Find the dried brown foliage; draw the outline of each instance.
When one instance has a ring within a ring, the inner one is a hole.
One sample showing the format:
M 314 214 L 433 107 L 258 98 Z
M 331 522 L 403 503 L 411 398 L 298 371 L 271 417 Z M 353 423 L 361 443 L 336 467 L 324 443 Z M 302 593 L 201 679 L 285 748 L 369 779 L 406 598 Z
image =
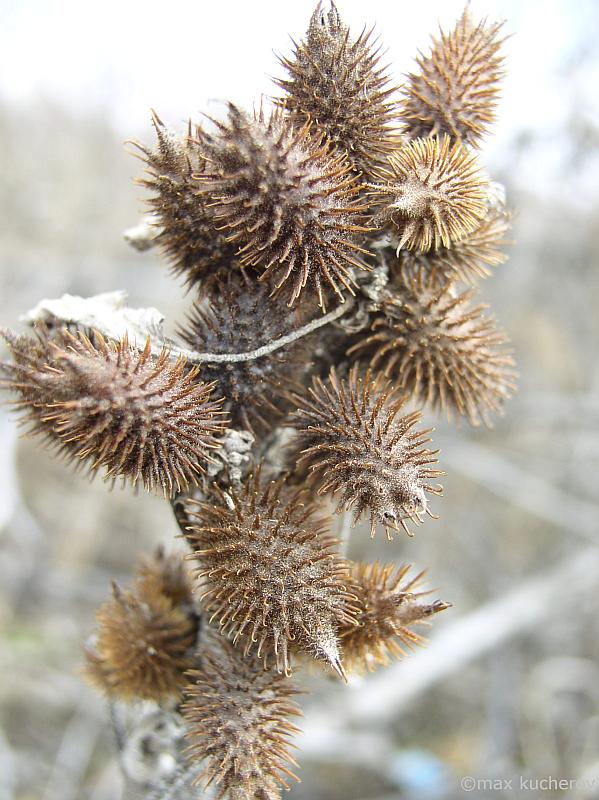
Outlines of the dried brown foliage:
M 502 208 L 490 208 L 482 222 L 472 231 L 448 247 L 441 247 L 425 252 L 402 250 L 397 259 L 390 264 L 392 271 L 400 270 L 414 275 L 421 266 L 428 275 L 434 274 L 443 282 L 450 280 L 458 280 L 471 285 L 476 283 L 478 279 L 490 276 L 491 268 L 502 264 L 507 258 L 502 248 L 509 242 L 506 236 L 509 229 L 509 214 Z
M 181 557 L 167 554 L 163 547 L 158 547 L 152 557 L 142 559 L 137 568 L 138 583 L 142 588 L 142 594 L 147 591 L 160 594 L 171 600 L 175 606 L 193 610 L 195 602 L 193 592 L 191 576 L 185 562 Z
M 503 60 L 499 50 L 503 40 L 498 38 L 503 23 L 489 24 L 484 20 L 476 24 L 467 5 L 453 30 L 447 34 L 441 30 L 439 39 L 435 39 L 429 56 L 419 55 L 416 60 L 420 70 L 409 75 L 400 109 L 405 133 L 412 138 L 446 134 L 475 146 L 479 145 L 480 141 L 494 120 Z
M 170 263 L 173 274 L 183 278 L 188 288 L 200 284 L 221 269 L 237 269 L 236 246 L 228 241 L 225 233 L 220 231 L 209 203 L 203 193 L 199 191 L 196 176 L 204 170 L 205 162 L 193 140 L 195 132 L 190 123 L 186 134 L 177 136 L 168 130 L 155 113 L 153 119 L 157 140 L 154 149 L 137 143 L 147 165 L 147 176 L 139 182 L 152 193 L 148 204 L 156 219 L 156 224 L 159 228 L 157 242 Z
M 378 523 L 388 532 L 401 526 L 411 536 L 406 520 L 422 523 L 421 514 L 430 513 L 426 493 L 439 494 L 442 488 L 430 482 L 444 473 L 429 466 L 437 462 L 436 453 L 426 448 L 430 431 L 415 428 L 422 418 L 418 410 L 401 416 L 406 397 L 397 397 L 393 387 L 381 374 L 360 376 L 358 367 L 354 365 L 347 379 L 339 379 L 333 367 L 326 383 L 316 377 L 305 395 L 293 394 L 299 409 L 294 413 L 294 423 L 300 432 L 301 464 L 305 465 L 316 480 L 319 494 L 328 493 L 339 495 L 338 511 L 353 509 L 355 523 L 365 511 L 369 513 L 372 537 Z
M 352 569 L 352 578 L 358 588 L 358 594 L 362 610 L 358 618 L 360 625 L 347 628 L 342 634 L 342 643 L 345 662 L 349 671 L 359 673 L 386 665 L 394 658 L 401 658 L 416 646 L 424 644 L 424 639 L 412 627 L 429 621 L 431 616 L 449 607 L 448 603 L 441 601 L 430 603 L 421 601 L 429 592 L 415 591 L 420 587 L 424 573 L 408 576 L 410 565 L 406 564 L 398 567 L 394 564 L 382 565 L 378 563 L 371 564 L 355 563 Z
M 5 377 L 3 384 L 19 396 L 15 406 L 27 413 L 22 419 L 30 424 L 30 433 L 42 436 L 69 460 L 86 464 L 92 474 L 103 468 L 107 479 L 121 477 L 134 485 L 141 483 L 148 490 L 159 488 L 169 495 L 195 482 L 212 450 L 219 446 L 217 437 L 224 427 L 222 400 L 212 399 L 213 384 L 201 382 L 197 369 L 186 370 L 184 360 L 172 361 L 166 349 L 156 358 L 151 356 L 149 339 L 141 352 L 125 338 L 118 342 L 106 340 L 97 333 L 90 339 L 81 333 L 74 335 L 66 331 L 54 335 L 40 331 L 37 338 L 5 336 L 14 360 L 0 365 Z
M 484 218 L 486 211 L 484 190 L 486 182 L 480 174 L 474 155 L 458 142 L 452 143 L 449 137 L 438 138 L 414 139 L 389 155 L 386 165 L 376 170 L 370 193 L 373 201 L 380 209 L 376 220 L 381 226 L 388 225 L 397 242 L 397 252 L 402 249 L 424 251 L 450 246 L 475 230 Z
M 192 667 L 198 627 L 198 618 L 189 602 L 189 585 L 184 577 L 182 560 L 175 556 L 167 557 L 159 553 L 154 561 L 143 566 L 131 591 L 126 591 L 113 584 L 113 597 L 100 608 L 97 615 L 97 631 L 94 642 L 86 648 L 86 673 L 89 680 L 109 696 L 127 702 L 141 699 L 162 702 L 177 699 L 186 683 L 185 672 Z
M 269 297 L 269 290 L 265 285 L 252 280 L 243 273 L 216 275 L 211 293 L 196 300 L 185 326 L 180 329 L 180 336 L 194 351 L 220 353 L 239 353 L 255 349 L 281 337 L 289 331 L 289 321 L 299 321 L 299 315 L 289 311 L 281 299 Z M 305 342 L 297 342 L 261 358 L 225 363 L 205 364 L 201 373 L 208 379 L 215 381 L 217 394 L 226 398 L 225 409 L 230 414 L 232 426 L 254 431 L 269 431 L 281 417 L 285 408 L 285 402 L 279 389 L 283 376 L 292 371 L 300 375 L 308 358 Z
M 199 654 L 200 668 L 187 673 L 191 683 L 186 689 L 183 713 L 187 725 L 188 759 L 207 762 L 204 777 L 206 787 L 214 782 L 218 787 L 217 798 L 233 800 L 279 800 L 282 788 L 289 789 L 287 779 L 300 780 L 288 767 L 297 765 L 290 753 L 289 737 L 298 730 L 288 719 L 301 714 L 292 699 L 299 689 L 286 677 L 276 672 L 264 670 L 259 658 L 244 658 L 227 642 L 222 640 L 203 647 Z
M 394 142 L 393 127 L 395 107 L 392 97 L 396 90 L 380 64 L 380 48 L 372 39 L 372 31 L 364 31 L 355 39 L 343 22 L 335 5 L 332 1 L 327 13 L 320 2 L 313 14 L 304 40 L 296 46 L 293 57 L 279 59 L 290 77 L 277 80 L 277 85 L 286 92 L 280 102 L 301 125 L 313 120 L 335 146 L 348 153 L 352 166 L 366 174 L 391 151 Z
M 72 461 L 125 483 L 165 491 L 188 546 L 191 580 L 181 560 L 160 552 L 140 565 L 132 590 L 118 590 L 99 611 L 97 636 L 87 649 L 87 675 L 111 700 L 167 702 L 173 715 L 182 714 L 190 747 L 176 779 L 201 766 L 222 800 L 277 800 L 289 769 L 290 715 L 296 714 L 289 674 L 311 658 L 337 671 L 373 669 L 423 642 L 414 628 L 448 606 L 428 599 L 406 566 L 353 564 L 344 557 L 349 526 L 343 520 L 343 546 L 334 539 L 322 496 L 335 496 L 337 512 L 369 517 L 371 531 L 406 529 L 429 513 L 427 495 L 439 495 L 437 460 L 420 407 L 426 405 L 465 417 L 472 423 L 489 422 L 514 389 L 514 365 L 505 334 L 458 283 L 474 283 L 503 261 L 509 220 L 501 188 L 482 175 L 475 150 L 493 118 L 501 69 L 499 25 L 474 22 L 467 8 L 453 32 L 441 36 L 408 79 L 399 105 L 371 32 L 351 33 L 333 2 L 326 10 L 319 2 L 303 40 L 280 62 L 288 74 L 276 82 L 284 95 L 252 115 L 230 103 L 222 117 L 172 133 L 155 114 L 156 144 L 141 148 L 158 246 L 195 296 L 187 322 L 179 320 L 177 339 L 158 346 L 159 331 L 144 311 L 105 320 L 105 302 L 43 301 L 33 316 L 49 323 L 34 336 L 5 335 L 11 357 L 0 364 L 0 373 L 31 431 Z M 87 309 L 73 320 L 70 308 Z
M 358 196 L 358 185 L 343 154 L 331 153 L 327 138 L 308 123 L 297 127 L 279 110 L 266 117 L 262 112 L 252 117 L 231 104 L 227 123 L 217 122 L 217 135 L 203 137 L 203 148 L 208 158 L 208 166 L 200 178 L 201 185 L 212 200 L 214 215 L 222 229 L 230 231 L 228 239 L 239 247 L 239 257 L 242 264 L 261 268 L 260 280 L 267 281 L 275 293 L 283 291 L 291 307 L 307 286 L 318 298 L 319 305 L 325 310 L 327 294 L 331 292 L 342 300 L 345 291 L 353 293 L 352 268 L 367 269 L 362 257 L 367 252 L 357 244 L 357 236 L 366 232 L 362 222 L 366 206 Z
M 335 540 L 329 535 L 327 522 L 317 516 L 304 491 L 287 491 L 284 480 L 273 482 L 262 481 L 258 472 L 237 491 L 229 490 L 226 496 L 218 487 L 209 501 L 190 508 L 191 523 L 187 535 L 198 564 L 198 576 L 202 583 L 202 605 L 209 618 L 218 622 L 221 632 L 242 648 L 245 655 L 254 651 L 267 662 L 274 661 L 277 671 L 291 672 L 290 650 L 294 645 L 327 663 L 343 677 L 337 634 L 340 624 L 351 625 L 355 617 L 354 597 L 348 583 L 349 565 L 334 552 Z
M 400 277 L 396 298 L 392 295 L 382 304 L 382 313 L 373 320 L 370 334 L 350 349 L 350 353 L 362 358 L 369 357 L 371 368 L 383 370 L 384 375 L 403 388 L 416 400 L 447 412 L 464 416 L 474 425 L 491 422 L 491 414 L 501 412 L 504 401 L 513 393 L 515 386 L 514 362 L 510 350 L 506 348 L 507 338 L 491 316 L 484 315 L 485 305 L 472 306 L 473 290 L 457 293 L 452 283 L 440 281 L 435 272 L 427 274 L 421 267 L 415 275 Z

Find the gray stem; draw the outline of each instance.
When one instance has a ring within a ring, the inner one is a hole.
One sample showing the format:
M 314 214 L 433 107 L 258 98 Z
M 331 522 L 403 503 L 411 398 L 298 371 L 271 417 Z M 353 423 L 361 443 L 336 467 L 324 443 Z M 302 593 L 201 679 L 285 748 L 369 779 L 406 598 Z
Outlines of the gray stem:
M 350 299 L 330 312 L 313 320 L 300 328 L 254 350 L 240 353 L 221 353 L 199 352 L 178 347 L 175 343 L 168 342 L 170 352 L 172 356 L 184 358 L 187 362 L 196 364 L 205 362 L 216 363 L 233 363 L 253 360 L 267 355 L 293 342 L 334 321 L 349 311 L 353 306 L 355 301 Z

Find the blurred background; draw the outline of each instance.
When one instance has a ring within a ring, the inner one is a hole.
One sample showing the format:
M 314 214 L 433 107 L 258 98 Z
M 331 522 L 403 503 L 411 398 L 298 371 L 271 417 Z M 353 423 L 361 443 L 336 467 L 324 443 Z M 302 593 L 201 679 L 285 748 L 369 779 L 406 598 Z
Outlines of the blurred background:
M 412 562 L 429 570 L 429 585 L 454 606 L 437 619 L 428 645 L 396 665 L 344 687 L 313 677 L 313 693 L 304 698 L 301 783 L 290 796 L 304 800 L 386 800 L 464 797 L 469 784 L 462 779 L 513 780 L 512 788 L 475 789 L 472 797 L 560 797 L 577 800 L 599 797 L 599 313 L 599 3 L 595 0 L 471 0 L 473 14 L 506 20 L 506 76 L 497 124 L 481 156 L 494 178 L 504 183 L 515 217 L 510 258 L 480 289 L 513 339 L 520 372 L 520 390 L 491 432 L 430 419 L 443 456 L 445 498 L 433 504 L 441 519 L 392 544 L 354 532 L 350 556 Z M 0 0 L 0 324 L 17 328 L 19 316 L 43 298 L 126 289 L 132 306 L 156 306 L 166 315 L 169 331 L 190 303 L 155 251 L 139 254 L 123 242 L 123 230 L 137 223 L 143 211 L 143 192 L 132 180 L 142 174 L 142 164 L 126 152 L 125 138 L 151 142 L 150 107 L 174 128 L 230 99 L 248 106 L 274 90 L 268 76 L 281 74 L 276 61 L 306 29 L 313 0 L 288 4 L 267 0 L 208 4 L 197 0 L 146 1 Z M 176 530 L 168 505 L 156 498 L 109 490 L 99 481 L 90 484 L 47 455 L 36 443 L 19 439 L 14 419 L 2 407 L 0 421 L 0 800 L 116 800 L 124 796 L 105 705 L 79 678 L 82 643 L 93 628 L 95 607 L 107 597 L 111 577 L 125 584 L 138 556 L 172 540 Z M 463 9 L 461 0 L 406 2 L 339 0 L 340 11 L 355 32 L 375 22 L 398 82 L 440 24 L 448 29 Z M 569 780 L 569 788 L 520 783 L 520 777 Z

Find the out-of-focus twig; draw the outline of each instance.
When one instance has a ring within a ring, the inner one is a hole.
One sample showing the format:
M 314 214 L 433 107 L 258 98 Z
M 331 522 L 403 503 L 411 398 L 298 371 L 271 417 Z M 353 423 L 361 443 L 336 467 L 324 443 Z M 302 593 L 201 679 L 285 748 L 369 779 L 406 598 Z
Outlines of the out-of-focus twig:
M 85 693 L 65 729 L 59 745 L 54 764 L 42 796 L 42 800 L 78 800 L 81 796 L 81 784 L 89 763 L 100 732 L 100 726 L 89 716 L 87 706 L 87 696 Z
M 3 445 L 0 449 L 0 532 L 6 526 L 13 516 L 17 507 L 19 498 L 15 465 L 17 435 L 16 428 L 5 411 L 0 407 L 0 441 Z
M 11 800 L 15 797 L 16 783 L 16 773 L 14 756 L 10 745 L 1 729 L 0 730 L 0 800 Z
M 119 709 L 115 701 L 108 701 L 108 709 L 115 745 L 120 762 L 122 752 L 125 748 L 127 736 L 125 724 Z
M 193 785 L 194 781 L 196 781 L 203 772 L 205 765 L 202 763 L 188 765 L 180 771 L 177 774 L 168 784 L 164 784 L 157 790 L 148 795 L 147 800 L 193 800 L 195 797 L 198 800 L 211 800 L 216 796 L 211 786 L 202 790 L 199 784 Z
M 570 534 L 580 536 L 594 543 L 599 543 L 599 505 L 577 497 L 509 461 L 496 452 L 475 442 L 462 440 L 452 440 L 450 447 L 443 447 L 444 463 L 483 486 L 492 492 L 553 525 L 561 527 Z

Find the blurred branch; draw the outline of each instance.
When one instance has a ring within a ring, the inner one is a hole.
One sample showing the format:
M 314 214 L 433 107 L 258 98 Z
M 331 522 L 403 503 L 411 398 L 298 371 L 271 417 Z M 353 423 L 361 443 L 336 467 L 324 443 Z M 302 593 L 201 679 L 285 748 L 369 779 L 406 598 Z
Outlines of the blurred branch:
M 2 446 L 0 450 L 0 532 L 9 523 L 14 514 L 19 501 L 19 496 L 16 472 L 16 454 L 17 432 L 16 427 L 6 412 L 0 408 L 0 439 Z
M 192 789 L 193 783 L 200 777 L 206 766 L 202 763 L 188 765 L 183 769 L 168 783 L 163 784 L 158 790 L 148 795 L 147 800 L 192 800 L 192 798 L 197 798 L 197 800 L 210 800 L 216 796 L 212 787 L 203 790 L 197 785 Z
M 108 711 L 119 762 L 122 762 L 122 753 L 125 747 L 127 738 L 126 727 L 116 702 L 110 699 L 107 704 L 108 706 Z
M 0 800 L 13 800 L 16 787 L 16 771 L 15 758 L 9 743 L 1 729 L 0 730 Z
M 55 761 L 42 796 L 42 800 L 77 800 L 81 795 L 80 791 L 82 782 L 91 759 L 100 731 L 100 727 L 94 719 L 89 716 L 88 712 L 87 695 L 83 693 L 80 703 L 73 713 L 70 720 L 65 729 L 57 751 Z
M 352 522 L 352 513 L 348 511 L 344 511 L 341 515 L 340 519 L 339 536 L 339 545 L 338 550 L 340 554 L 345 557 L 347 556 L 349 548 L 351 536 Z
M 473 441 L 452 441 L 450 447 L 443 448 L 443 460 L 445 464 L 485 487 L 490 491 L 553 525 L 563 527 L 568 533 L 580 536 L 594 543 L 599 543 L 599 530 L 597 522 L 599 518 L 599 505 L 574 496 L 545 480 L 519 467 L 495 452 Z
M 302 732 L 298 737 L 297 742 L 303 756 L 313 762 L 332 762 L 343 764 L 357 765 L 380 772 L 383 765 L 389 762 L 395 750 L 390 737 L 372 729 L 355 731 L 344 724 L 337 726 L 337 719 L 331 724 L 332 720 L 324 721 L 311 712 L 306 715 L 306 724 L 302 723 Z M 366 684 L 360 683 L 361 689 Z

